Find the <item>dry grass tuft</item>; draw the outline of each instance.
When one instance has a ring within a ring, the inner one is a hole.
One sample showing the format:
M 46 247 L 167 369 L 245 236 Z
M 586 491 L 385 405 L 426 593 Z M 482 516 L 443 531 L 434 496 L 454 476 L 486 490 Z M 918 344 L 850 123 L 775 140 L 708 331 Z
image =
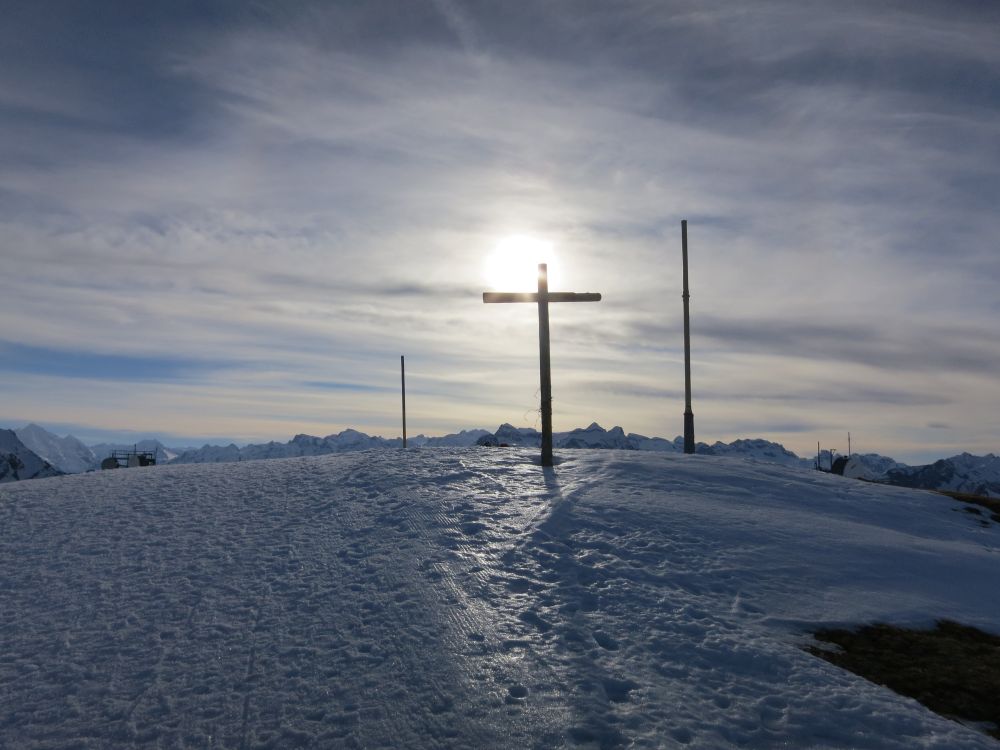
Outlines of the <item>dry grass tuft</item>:
M 994 522 L 1000 523 L 1000 499 L 985 496 L 941 490 L 933 490 L 939 494 L 945 495 L 959 501 L 967 504 L 966 510 L 975 511 L 969 506 L 979 506 L 988 510 L 991 512 L 991 517 Z
M 836 644 L 841 650 L 831 651 L 809 646 L 809 652 L 871 681 L 913 698 L 944 717 L 981 725 L 988 734 L 1000 739 L 1000 637 L 954 622 L 941 619 L 933 630 L 916 630 L 881 624 L 866 626 L 856 630 L 831 629 L 815 632 L 815 638 L 822 642 Z

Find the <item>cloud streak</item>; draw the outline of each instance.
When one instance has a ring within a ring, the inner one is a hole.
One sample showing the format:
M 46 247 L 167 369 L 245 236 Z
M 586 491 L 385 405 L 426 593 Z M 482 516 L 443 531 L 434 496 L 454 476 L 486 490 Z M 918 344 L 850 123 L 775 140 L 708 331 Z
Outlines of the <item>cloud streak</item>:
M 68 9 L 58 53 L 43 57 L 15 38 L 40 34 L 41 21 L 25 12 L 2 33 L 11 44 L 0 83 L 0 224 L 5 267 L 0 286 L 6 340 L 25 351 L 85 351 L 108 361 L 221 362 L 239 399 L 227 402 L 209 367 L 187 388 L 200 413 L 179 434 L 220 434 L 228 423 L 237 435 L 284 438 L 319 389 L 329 427 L 382 428 L 396 418 L 391 396 L 400 352 L 419 360 L 427 397 L 420 417 L 447 430 L 513 420 L 535 401 L 537 341 L 531 311 L 483 309 L 483 261 L 506 234 L 531 234 L 553 243 L 561 261 L 560 288 L 604 293 L 593 309 L 552 311 L 558 425 L 569 428 L 596 419 L 650 435 L 674 432 L 680 383 L 679 220 L 690 220 L 697 422 L 713 438 L 732 438 L 749 424 L 816 426 L 788 431 L 791 448 L 805 451 L 823 431 L 867 429 L 884 452 L 911 447 L 912 424 L 967 425 L 969 438 L 954 449 L 993 450 L 999 434 L 983 415 L 998 407 L 990 376 L 1000 363 L 994 328 L 998 222 L 990 197 L 1000 193 L 999 55 L 990 30 L 997 12 L 980 4 L 868 4 L 637 2 L 587 7 L 561 2 L 501 9 L 451 0 L 399 11 L 386 3 L 238 9 L 223 2 L 212 12 L 105 19 L 102 34 L 131 41 L 92 60 L 70 32 L 99 23 Z M 146 408 L 152 424 L 176 401 L 177 392 L 154 390 Z M 351 388 L 316 389 L 308 383 L 372 384 L 363 411 Z M 104 419 L 87 412 L 95 427 L 128 423 L 110 402 Z M 235 412 L 260 396 L 268 405 L 257 418 Z M 8 381 L 30 413 L 36 390 Z M 935 428 L 927 451 L 957 438 Z M 81 423 L 83 411 L 69 406 L 58 421 Z

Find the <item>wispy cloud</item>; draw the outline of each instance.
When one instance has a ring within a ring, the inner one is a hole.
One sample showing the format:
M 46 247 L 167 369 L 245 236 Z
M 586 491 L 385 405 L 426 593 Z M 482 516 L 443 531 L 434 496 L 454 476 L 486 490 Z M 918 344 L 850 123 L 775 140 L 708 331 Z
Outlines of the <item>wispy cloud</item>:
M 73 34 L 96 23 L 68 9 L 57 53 L 44 57 L 14 37 L 40 35 L 43 23 L 26 13 L 0 34 L 11 43 L 0 78 L 0 218 L 4 267 L 0 288 L 6 340 L 23 351 L 86 351 L 99 362 L 226 363 L 226 386 L 205 367 L 186 393 L 199 409 L 186 413 L 199 432 L 281 436 L 306 429 L 294 416 L 322 413 L 327 425 L 385 428 L 395 419 L 394 374 L 400 352 L 420 358 L 425 422 L 451 429 L 514 419 L 536 400 L 535 331 L 531 311 L 483 307 L 483 259 L 507 233 L 534 234 L 553 243 L 561 260 L 560 288 L 603 292 L 603 303 L 552 311 L 558 423 L 567 428 L 593 419 L 651 435 L 674 433 L 681 383 L 678 221 L 690 219 L 698 425 L 719 438 L 756 423 L 788 427 L 792 446 L 805 451 L 817 433 L 863 423 L 887 453 L 931 422 L 968 425 L 969 450 L 994 444 L 999 435 L 984 415 L 998 407 L 992 380 L 1000 355 L 995 335 L 998 221 L 990 198 L 1000 192 L 999 53 L 992 30 L 998 11 L 976 4 L 638 2 L 589 7 L 560 2 L 504 9 L 443 0 L 400 13 L 390 3 L 243 9 L 218 5 L 216 17 L 152 12 L 154 24 L 127 15 L 104 22 L 103 34 L 130 42 L 92 56 Z M 145 407 L 154 423 L 181 394 L 155 388 Z M 372 384 L 366 401 L 350 388 L 316 388 L 317 383 Z M 127 422 L 110 400 L 101 424 Z M 47 386 L 60 388 L 54 359 Z M 83 420 L 70 404 L 63 422 Z M 322 392 L 322 409 L 303 407 Z
M 225 365 L 220 362 L 165 356 L 133 356 L 108 354 L 77 349 L 61 350 L 11 343 L 0 340 L 0 370 L 28 375 L 43 375 L 74 379 L 80 378 L 130 382 L 139 381 L 158 383 L 206 377 L 210 373 L 225 370 Z

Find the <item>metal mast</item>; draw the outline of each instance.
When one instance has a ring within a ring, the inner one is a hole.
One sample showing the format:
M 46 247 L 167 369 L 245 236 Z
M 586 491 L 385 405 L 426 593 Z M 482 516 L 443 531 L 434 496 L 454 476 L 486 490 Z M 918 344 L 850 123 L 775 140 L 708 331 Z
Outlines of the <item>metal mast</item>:
M 684 424 L 684 454 L 695 454 L 694 419 L 692 410 L 691 379 L 690 338 L 689 305 L 688 264 L 687 221 L 682 220 L 683 293 L 684 339 L 685 361 L 685 401 Z
M 405 387 L 405 362 L 404 355 L 401 355 L 400 359 L 401 367 L 401 387 L 402 409 L 402 440 L 404 450 L 407 446 L 406 423 L 406 410 Z

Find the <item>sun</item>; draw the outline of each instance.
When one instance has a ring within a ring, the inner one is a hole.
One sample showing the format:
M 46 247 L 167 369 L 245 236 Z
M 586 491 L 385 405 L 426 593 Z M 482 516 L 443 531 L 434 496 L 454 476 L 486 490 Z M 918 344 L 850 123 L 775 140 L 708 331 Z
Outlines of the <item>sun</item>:
M 537 266 L 541 263 L 547 263 L 549 267 L 549 278 L 552 278 L 554 268 L 558 262 L 555 256 L 552 243 L 538 238 L 526 235 L 509 235 L 499 240 L 491 254 L 487 257 L 484 267 L 484 273 L 487 284 L 496 291 L 534 291 L 537 287 Z

